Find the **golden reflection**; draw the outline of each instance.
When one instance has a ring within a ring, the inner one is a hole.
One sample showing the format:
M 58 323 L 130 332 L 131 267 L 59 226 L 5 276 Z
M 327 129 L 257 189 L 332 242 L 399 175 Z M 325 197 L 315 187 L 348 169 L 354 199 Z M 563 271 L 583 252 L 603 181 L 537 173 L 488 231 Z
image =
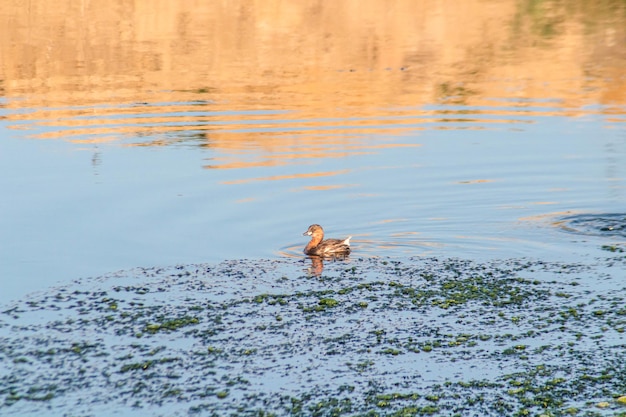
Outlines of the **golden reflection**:
M 377 150 L 399 148 L 413 148 L 421 146 L 420 144 L 405 144 L 397 143 L 379 144 L 375 145 L 346 143 L 342 146 L 334 145 L 330 144 L 326 146 L 297 146 L 289 141 L 286 144 L 284 139 L 275 139 L 268 142 L 261 153 L 258 149 L 254 150 L 255 156 L 265 158 L 260 160 L 246 161 L 232 157 L 215 157 L 210 159 L 212 163 L 203 166 L 204 168 L 211 169 L 235 169 L 270 166 L 280 166 L 287 165 L 302 164 L 301 159 L 331 158 L 343 158 L 347 156 L 370 154 Z M 323 145 L 324 141 L 319 141 L 319 145 Z M 297 149 L 299 153 L 293 151 Z
M 310 262 L 311 260 L 311 265 L 309 269 L 308 270 L 311 275 L 317 276 L 321 276 L 321 275 L 323 271 L 324 264 L 324 260 L 320 257 L 316 256 L 309 256 Z
M 477 179 L 475 180 L 471 180 L 457 181 L 458 184 L 470 184 L 489 183 L 493 182 L 496 180 L 486 179 Z
M 410 237 L 422 234 L 419 232 L 411 231 L 407 231 L 405 232 L 401 232 L 391 233 L 390 236 L 395 237 L 404 237 L 408 236 Z
M 330 0 L 210 2 L 147 0 L 96 2 L 57 1 L 54 8 L 45 0 L 30 0 L 26 8 L 22 2 L 9 2 L 0 9 L 0 91 L 10 128 L 31 130 L 33 138 L 70 140 L 82 144 L 116 140 L 126 146 L 192 145 L 221 151 L 229 157 L 205 167 L 229 169 L 289 164 L 300 158 L 338 158 L 398 146 L 417 146 L 402 142 L 403 135 L 431 129 L 479 130 L 506 123 L 514 130 L 540 116 L 577 117 L 600 112 L 612 126 L 624 122 L 626 98 L 626 3 L 617 1 L 503 0 L 486 5 L 483 0 L 446 0 L 334 1 Z M 263 157 L 251 161 L 240 156 L 251 150 L 262 150 Z M 364 139 L 373 136 L 390 141 L 362 146 Z M 590 110 L 588 104 L 602 105 Z
M 250 182 L 255 181 L 270 181 L 290 179 L 304 178 L 308 178 L 323 177 L 340 175 L 349 172 L 349 170 L 339 170 L 337 171 L 318 172 L 310 173 L 294 174 L 284 175 L 280 175 L 237 180 L 228 181 L 224 181 L 223 184 L 238 184 Z
M 227 162 L 215 164 L 205 165 L 204 168 L 212 169 L 216 168 L 223 169 L 235 169 L 248 168 L 270 166 L 280 166 L 292 164 L 296 164 L 295 160 L 291 162 L 287 161 L 277 161 L 273 159 L 267 159 L 269 160 L 246 162 L 248 161 L 239 161 L 235 160 L 231 162 Z M 212 160 L 214 161 L 218 161 L 218 157 Z M 234 158 L 229 158 L 230 161 Z
M 397 219 L 386 219 L 374 222 L 371 223 L 374 224 L 382 224 L 398 222 L 405 222 L 409 220 L 405 218 L 399 218 Z
M 102 137 L 92 138 L 88 141 L 86 141 L 78 139 L 70 139 L 69 141 L 73 143 L 79 144 L 83 144 L 87 143 L 91 144 L 112 143 L 119 141 L 119 137 L 113 136 L 100 136 Z
M 551 221 L 555 225 L 563 221 L 553 221 L 553 219 L 560 217 L 572 216 L 573 215 L 581 213 L 577 211 L 571 211 L 567 210 L 569 211 L 564 211 L 548 213 L 524 217 L 519 218 L 518 220 L 524 222 L 540 222 Z
M 303 189 L 305 190 L 318 191 L 324 191 L 328 190 L 337 189 L 357 186 L 354 184 L 332 184 L 334 185 L 305 186 L 297 190 Z
M 182 1 L 174 2 L 145 0 L 98 2 L 57 1 L 52 9 L 45 0 L 31 0 L 26 8 L 20 1 L 4 4 L 0 13 L 0 48 L 3 88 L 7 97 L 26 97 L 29 107 L 48 107 L 95 103 L 146 103 L 199 102 L 222 108 L 315 110 L 315 114 L 331 115 L 340 108 L 378 109 L 382 106 L 448 102 L 477 105 L 492 97 L 523 99 L 534 106 L 539 99 L 561 99 L 559 107 L 578 108 L 583 102 L 626 103 L 626 81 L 623 76 L 626 29 L 624 2 L 574 0 L 564 3 L 559 1 L 505 0 L 485 6 L 482 0 L 468 0 L 461 3 L 452 0 L 332 1 L 305 0 L 296 2 L 232 0 L 226 3 Z

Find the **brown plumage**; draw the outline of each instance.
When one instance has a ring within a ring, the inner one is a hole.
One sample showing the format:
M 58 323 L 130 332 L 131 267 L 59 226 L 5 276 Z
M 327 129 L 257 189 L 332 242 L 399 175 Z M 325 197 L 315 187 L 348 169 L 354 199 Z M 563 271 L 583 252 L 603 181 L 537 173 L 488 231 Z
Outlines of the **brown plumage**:
M 303 235 L 311 236 L 311 240 L 304 249 L 304 253 L 308 255 L 327 257 L 340 256 L 344 256 L 349 254 L 351 250 L 350 247 L 350 240 L 352 236 L 342 240 L 340 239 L 328 239 L 324 240 L 324 232 L 322 227 L 317 224 L 312 224 Z

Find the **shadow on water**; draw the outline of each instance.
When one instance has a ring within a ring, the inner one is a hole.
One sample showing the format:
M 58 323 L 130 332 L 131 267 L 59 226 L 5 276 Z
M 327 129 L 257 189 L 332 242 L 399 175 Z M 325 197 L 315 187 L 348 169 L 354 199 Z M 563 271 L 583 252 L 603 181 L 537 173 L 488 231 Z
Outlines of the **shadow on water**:
M 626 214 L 622 213 L 613 213 L 611 214 L 580 214 L 564 217 L 554 223 L 559 227 L 565 231 L 579 234 L 606 237 L 626 237 Z

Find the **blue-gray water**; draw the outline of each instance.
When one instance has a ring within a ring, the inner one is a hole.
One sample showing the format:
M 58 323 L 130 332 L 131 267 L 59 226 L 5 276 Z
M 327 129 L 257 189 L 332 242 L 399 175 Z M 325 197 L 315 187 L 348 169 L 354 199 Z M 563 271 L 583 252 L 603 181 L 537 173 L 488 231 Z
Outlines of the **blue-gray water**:
M 120 116 L 107 117 L 106 123 L 113 131 L 125 128 L 155 132 L 101 143 L 89 127 L 76 137 L 48 140 L 35 137 L 64 129 L 35 120 L 21 121 L 19 131 L 10 119 L 21 110 L 3 110 L 1 164 L 5 173 L 0 180 L 3 195 L 1 223 L 2 241 L 0 273 L 6 280 L 1 296 L 3 302 L 77 278 L 131 267 L 298 256 L 307 240 L 300 235 L 310 223 L 322 223 L 330 237 L 354 236 L 354 257 L 403 257 L 420 255 L 483 259 L 521 257 L 574 260 L 599 248 L 606 240 L 572 234 L 555 225 L 561 217 L 579 213 L 623 213 L 626 199 L 626 143 L 625 116 L 604 114 L 601 106 L 581 110 L 583 116 L 573 117 L 557 108 L 508 105 L 504 107 L 424 106 L 407 109 L 380 108 L 368 118 L 308 120 L 296 111 L 257 113 L 251 122 L 246 112 L 230 112 L 231 122 L 220 122 L 220 140 L 197 141 L 192 132 L 212 129 L 211 104 L 205 104 L 191 114 L 176 109 L 189 103 L 171 103 L 155 116 L 168 122 L 137 121 Z M 60 120 L 61 125 L 87 124 L 83 115 Z M 230 132 L 238 141 L 232 149 L 218 146 Z M 325 125 L 333 125 L 333 134 L 319 136 Z M 169 128 L 182 126 L 191 138 Z M 99 125 L 98 116 L 88 118 L 90 124 Z M 271 131 L 267 146 L 262 136 Z M 141 116 L 142 105 L 132 111 Z
M 253 4 L 238 1 L 227 5 L 154 4 L 142 1 L 102 8 L 95 4 L 64 4 L 54 9 L 38 1 L 26 8 L 17 3 L 0 10 L 0 199 L 0 304 L 71 280 L 133 267 L 241 259 L 299 257 L 306 240 L 300 235 L 310 223 L 320 223 L 331 237 L 354 236 L 354 257 L 404 257 L 418 255 L 477 258 L 523 257 L 573 259 L 619 241 L 566 233 L 559 219 L 569 215 L 626 212 L 626 29 L 623 3 L 503 1 L 486 6 L 473 0 L 458 8 L 435 1 L 396 0 L 390 3 L 314 2 Z

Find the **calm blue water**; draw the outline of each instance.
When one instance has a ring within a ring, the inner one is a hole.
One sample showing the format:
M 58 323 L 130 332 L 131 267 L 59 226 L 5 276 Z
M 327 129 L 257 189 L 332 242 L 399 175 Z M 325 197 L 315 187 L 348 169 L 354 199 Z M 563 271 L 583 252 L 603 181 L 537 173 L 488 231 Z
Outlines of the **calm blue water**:
M 178 103 L 98 109 L 107 115 L 90 115 L 91 109 L 49 109 L 53 116 L 38 115 L 45 109 L 0 108 L 0 189 L 4 197 L 0 203 L 0 276 L 4 277 L 0 304 L 70 280 L 133 267 L 222 261 L 220 260 L 299 257 L 307 239 L 301 235 L 310 223 L 323 224 L 329 237 L 355 236 L 353 257 L 382 256 L 396 258 L 419 255 L 481 259 L 521 257 L 574 260 L 582 256 L 599 256 L 603 239 L 566 233 L 553 224 L 564 214 L 626 212 L 626 117 L 622 114 L 603 115 L 605 108 L 597 106 L 577 110 L 576 116 L 553 105 L 504 102 L 495 107 L 431 106 L 375 109 L 352 118 L 345 108 L 336 118 L 308 118 L 307 114 L 283 109 L 268 111 L 215 111 L 210 104 Z

